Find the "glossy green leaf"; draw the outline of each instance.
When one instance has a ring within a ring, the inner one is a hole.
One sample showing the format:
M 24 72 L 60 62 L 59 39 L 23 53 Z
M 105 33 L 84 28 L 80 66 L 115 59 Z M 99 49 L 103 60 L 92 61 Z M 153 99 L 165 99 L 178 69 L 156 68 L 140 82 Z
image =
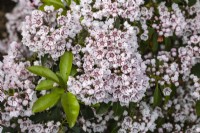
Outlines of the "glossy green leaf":
M 77 73 L 77 67 L 76 66 L 72 66 L 71 73 L 70 71 L 70 76 L 75 76 Z
M 108 104 L 104 103 L 101 103 L 99 108 L 97 109 L 96 113 L 99 114 L 103 114 L 107 112 L 108 112 L 108 110 L 110 107 L 110 103 L 111 105 L 110 101 Z
M 52 88 L 53 88 L 54 81 L 50 80 L 43 80 L 36 86 L 36 90 L 48 90 Z
M 170 38 L 169 37 L 165 37 L 164 40 L 165 48 L 167 51 L 171 50 L 172 46 L 172 43 Z
M 114 23 L 114 27 L 118 29 L 120 28 L 120 25 L 121 21 L 119 17 L 117 17 Z
M 41 62 L 42 66 L 45 66 L 46 62 L 50 59 L 48 59 L 48 55 L 46 53 L 45 55 L 41 57 Z M 40 6 L 39 8 L 41 8 Z
M 11 133 L 18 132 L 16 128 L 13 128 L 9 126 L 3 125 L 1 123 L 0 128 L 0 132 L 3 133 Z M 2 129 L 1 130 L 1 128 L 2 128 Z
M 174 3 L 178 4 L 182 2 L 181 0 L 173 0 Z
M 157 52 L 158 50 L 158 46 L 159 48 L 158 44 L 158 40 L 157 42 L 158 37 L 157 33 L 154 33 L 153 38 L 153 44 L 152 48 L 153 52 Z
M 154 92 L 153 103 L 154 108 L 155 106 L 159 106 L 160 105 L 162 101 L 162 97 L 161 92 L 158 86 L 158 85 L 157 83 L 156 88 Z
M 93 104 L 90 106 L 96 109 L 98 109 L 100 107 L 100 103 L 95 103 L 97 104 Z
M 66 119 L 68 123 L 70 128 L 71 128 L 75 125 L 77 118 L 79 114 L 80 106 L 76 98 L 72 93 L 68 92 L 69 93 L 64 93 L 61 98 L 61 103 L 63 108 L 66 115 Z
M 65 7 L 62 1 L 60 0 L 40 0 L 46 5 L 50 5 L 48 6 L 52 5 L 56 8 L 54 9 L 64 8 L 65 8 Z
M 75 3 L 79 5 L 80 5 L 80 0 L 74 0 Z
M 156 0 L 157 3 L 161 3 L 163 1 L 161 0 Z
M 54 72 L 49 69 L 49 68 L 41 66 L 33 66 L 26 68 L 31 72 L 39 76 L 41 76 L 56 82 L 59 83 L 59 79 Z
M 42 5 L 37 8 L 42 11 L 44 11 L 44 8 L 45 4 Z
M 200 116 L 200 101 L 199 99 L 196 103 L 196 112 L 197 116 Z
M 73 0 L 65 0 L 68 6 L 70 6 L 72 1 Z
M 198 63 L 194 65 L 191 70 L 191 74 L 193 74 L 199 78 L 200 78 L 200 73 L 199 69 L 200 67 L 200 63 Z
M 82 116 L 86 119 L 90 119 L 94 118 L 94 112 L 92 107 L 91 106 L 87 106 L 83 105 L 81 107 L 80 113 L 81 111 L 81 116 Z M 80 103 L 80 105 L 81 105 L 81 104 Z
M 66 52 L 61 56 L 60 61 L 60 65 L 59 63 L 60 70 L 60 74 L 64 81 L 66 83 L 68 79 L 68 77 L 70 74 L 72 66 L 73 59 L 73 55 L 72 52 Z
M 114 112 L 114 116 L 122 116 L 122 115 L 124 111 L 123 107 L 121 106 L 119 102 L 115 102 L 114 104 L 113 102 L 113 107 L 112 108 Z
M 50 109 L 51 110 L 45 111 L 38 113 L 35 114 L 30 116 L 29 119 L 35 123 L 40 123 L 42 121 L 46 122 L 47 121 L 53 121 L 51 120 L 57 121 L 61 121 L 59 120 L 63 119 L 63 116 L 61 112 L 60 113 L 60 109 L 56 104 L 55 106 Z
M 160 127 L 166 122 L 164 117 L 158 117 L 157 121 L 156 119 L 156 124 L 157 126 L 155 127 Z
M 150 38 L 152 38 L 152 36 L 155 32 L 154 28 L 148 27 L 149 34 L 148 32 L 149 39 Z
M 52 107 L 57 103 L 60 98 L 61 95 L 57 93 L 49 93 L 51 94 L 47 94 L 39 98 L 33 105 L 32 110 L 34 113 L 41 112 L 47 109 L 47 108 L 51 108 Z
M 188 5 L 190 6 L 194 6 L 192 5 L 196 4 L 197 0 L 188 0 Z
M 164 104 L 167 104 L 170 99 L 170 96 L 165 96 Z
M 76 42 L 82 46 L 86 45 L 85 44 L 85 40 L 89 35 L 89 34 L 88 30 L 84 29 L 83 29 L 79 32 L 78 36 L 77 40 L 78 38 L 78 42 Z M 80 22 L 82 18 L 83 19 L 82 17 L 80 20 Z
M 61 72 L 56 72 L 56 74 L 59 79 L 60 85 L 65 88 L 66 86 L 66 84 L 63 79 L 60 73 Z
M 56 93 L 62 95 L 63 94 L 65 90 L 62 88 L 55 87 L 57 88 L 53 88 L 51 93 Z
M 109 120 L 109 121 L 106 125 L 109 132 L 110 133 L 118 133 L 118 131 L 120 127 L 118 126 L 118 122 L 113 119 Z M 107 133 L 107 132 L 106 131 L 106 133 Z
M 136 113 L 137 108 L 137 104 L 133 102 L 130 102 L 129 105 L 129 109 L 128 110 L 129 116 L 133 117 Z

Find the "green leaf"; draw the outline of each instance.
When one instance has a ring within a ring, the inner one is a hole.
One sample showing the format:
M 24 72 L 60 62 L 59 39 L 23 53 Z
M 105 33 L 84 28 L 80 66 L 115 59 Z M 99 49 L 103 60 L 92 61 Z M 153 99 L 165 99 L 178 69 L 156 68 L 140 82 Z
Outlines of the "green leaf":
M 103 114 L 107 112 L 108 112 L 108 110 L 110 107 L 111 102 L 107 103 L 109 104 L 103 103 L 101 103 L 99 108 L 97 109 L 96 113 L 99 114 Z
M 78 5 L 80 5 L 80 0 L 74 0 L 74 2 Z
M 120 25 L 121 21 L 119 17 L 117 17 L 114 23 L 114 27 L 118 29 L 120 28 Z
M 118 133 L 119 128 L 121 128 L 117 125 L 118 123 L 118 122 L 114 120 L 110 120 L 108 124 L 107 125 L 107 129 L 109 129 L 109 133 Z
M 80 125 L 76 125 L 72 128 L 71 129 L 69 133 L 84 133 L 80 131 L 82 130 L 81 129 Z
M 182 3 L 182 1 L 180 0 L 173 0 L 173 2 L 177 4 Z
M 80 106 L 76 98 L 72 93 L 68 92 L 66 93 L 64 93 L 61 98 L 61 103 L 63 108 L 66 115 L 66 118 L 70 128 L 71 128 L 75 125 L 77 118 L 79 114 Z
M 158 4 L 162 2 L 162 0 L 156 0 L 156 1 Z
M 61 56 L 60 61 L 60 65 L 59 63 L 60 70 L 60 74 L 64 81 L 66 83 L 68 79 L 68 77 L 70 74 L 72 66 L 73 59 L 73 55 L 72 52 L 66 52 Z
M 168 51 L 171 50 L 172 44 L 170 43 L 172 43 L 170 38 L 169 37 L 165 37 L 164 40 L 165 45 L 165 49 Z
M 73 0 L 65 0 L 68 6 L 70 6 L 72 1 Z
M 133 117 L 136 113 L 137 108 L 137 104 L 133 102 L 129 103 L 129 109 L 128 110 L 129 116 Z
M 200 116 L 200 101 L 199 99 L 196 103 L 196 112 L 197 116 Z
M 153 38 L 153 44 L 152 48 L 153 52 L 157 52 L 158 50 L 158 40 L 157 42 L 158 37 L 157 33 L 154 33 Z
M 60 112 L 60 108 L 57 106 L 55 106 L 50 109 L 51 110 L 40 112 L 41 113 L 37 113 L 29 117 L 29 119 L 33 121 L 34 123 L 38 123 L 42 122 L 46 123 L 46 122 L 54 120 L 55 121 L 61 121 L 59 120 L 63 119 L 62 113 Z
M 59 83 L 59 79 L 54 72 L 49 69 L 49 68 L 41 66 L 33 66 L 26 68 L 31 72 L 39 76 L 41 76 L 56 82 L 57 83 Z
M 155 123 L 156 123 L 157 126 L 155 127 L 161 127 L 166 121 L 166 119 L 164 118 L 158 117 L 158 118 Z
M 42 11 L 44 11 L 44 8 L 45 4 L 42 5 L 37 8 Z
M 46 53 L 45 55 L 41 57 L 41 62 L 42 66 L 45 66 L 45 64 L 48 60 L 48 55 Z M 42 6 L 38 7 L 41 8 L 41 7 Z
M 70 76 L 75 76 L 77 73 L 77 67 L 76 66 L 72 66 L 72 67 L 71 71 Z
M 89 32 L 85 29 L 82 29 L 78 35 L 77 38 L 78 42 L 76 42 L 82 46 L 86 45 L 85 44 L 85 39 L 89 36 Z M 81 20 L 80 19 L 80 21 L 81 21 Z
M 148 34 L 149 38 L 152 38 L 152 36 L 155 32 L 154 28 L 148 27 L 149 33 Z
M 98 109 L 100 107 L 100 103 L 95 103 L 97 104 L 93 104 L 90 106 L 96 109 Z
M 41 112 L 47 109 L 47 108 L 51 108 L 52 107 L 57 103 L 60 98 L 61 95 L 57 93 L 49 93 L 51 94 L 47 94 L 39 98 L 33 105 L 32 110 L 34 113 Z
M 64 88 L 60 88 L 56 87 L 57 88 L 53 88 L 51 93 L 56 93 L 62 95 L 64 92 L 65 91 Z
M 190 6 L 194 6 L 192 5 L 196 4 L 197 0 L 188 0 L 188 5 Z
M 40 0 L 46 5 L 50 5 L 48 6 L 53 5 L 55 8 L 56 9 L 62 8 L 65 9 L 65 7 L 61 0 Z
M 161 92 L 158 86 L 158 84 L 157 82 L 156 88 L 154 92 L 153 103 L 154 108 L 155 107 L 160 105 L 162 101 L 162 97 Z
M 164 104 L 167 104 L 170 99 L 170 96 L 165 96 L 165 99 Z
M 122 115 L 124 111 L 123 107 L 121 106 L 119 102 L 115 102 L 114 104 L 113 102 L 113 108 L 112 108 L 114 112 L 114 114 L 112 115 L 117 116 L 122 116 Z
M 144 54 L 149 51 L 149 47 L 150 48 L 148 43 L 146 42 L 148 41 L 141 41 L 139 47 L 140 52 L 143 54 Z
M 94 113 L 92 109 L 94 109 L 89 106 L 86 106 L 82 105 L 81 107 L 81 111 L 80 109 L 81 114 L 84 118 L 85 119 L 90 119 L 94 118 Z
M 17 129 L 18 128 L 13 128 L 9 126 L 8 127 L 1 124 L 0 125 L 0 129 L 1 133 L 11 133 L 18 132 Z M 1 130 L 2 127 L 2 132 Z
M 200 78 L 200 73 L 199 69 L 200 67 L 200 63 L 197 63 L 197 64 L 193 66 L 191 70 L 191 74 L 193 74 L 199 78 Z
M 54 81 L 50 80 L 43 80 L 36 86 L 36 90 L 48 90 L 52 88 L 53 88 Z
M 66 84 L 61 76 L 60 72 L 56 72 L 57 77 L 59 78 L 60 84 L 61 86 L 65 88 L 66 86 Z

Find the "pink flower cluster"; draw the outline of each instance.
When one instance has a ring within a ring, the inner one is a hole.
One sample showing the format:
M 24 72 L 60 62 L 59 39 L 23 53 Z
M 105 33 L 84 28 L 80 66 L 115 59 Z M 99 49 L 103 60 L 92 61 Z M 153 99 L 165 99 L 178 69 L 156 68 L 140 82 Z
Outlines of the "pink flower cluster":
M 75 14 L 71 11 L 68 11 L 66 16 L 62 15 L 61 16 L 62 10 L 56 11 L 54 11 L 54 7 L 52 6 L 46 6 L 45 9 L 46 13 L 39 10 L 34 10 L 31 15 L 26 17 L 26 21 L 23 23 L 22 34 L 23 38 L 22 40 L 23 44 L 24 44 L 29 47 L 30 51 L 37 52 L 40 56 L 46 54 L 50 54 L 52 58 L 56 60 L 64 53 L 66 49 L 70 49 L 71 47 L 71 40 L 75 37 L 77 33 L 79 33 L 82 28 L 80 25 L 79 21 L 80 17 Z M 56 15 L 59 15 L 57 19 Z

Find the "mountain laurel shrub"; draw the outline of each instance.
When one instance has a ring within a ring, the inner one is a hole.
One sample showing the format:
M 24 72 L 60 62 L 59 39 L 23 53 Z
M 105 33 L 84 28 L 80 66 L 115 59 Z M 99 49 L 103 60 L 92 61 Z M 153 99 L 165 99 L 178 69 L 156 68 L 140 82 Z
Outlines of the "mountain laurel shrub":
M 9 36 L 5 39 L 0 41 L 0 50 L 3 56 L 0 62 L 0 132 L 21 133 L 200 133 L 200 127 L 200 8 L 200 0 L 14 0 L 17 4 L 12 12 L 6 14 L 8 21 L 6 25 Z

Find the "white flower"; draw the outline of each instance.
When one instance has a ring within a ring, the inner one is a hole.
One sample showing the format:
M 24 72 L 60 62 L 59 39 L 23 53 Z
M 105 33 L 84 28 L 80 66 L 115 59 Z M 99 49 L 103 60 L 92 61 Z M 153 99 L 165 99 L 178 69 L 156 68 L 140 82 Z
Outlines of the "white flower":
M 164 96 L 170 96 L 171 92 L 172 92 L 171 88 L 167 87 L 163 89 L 163 92 Z

